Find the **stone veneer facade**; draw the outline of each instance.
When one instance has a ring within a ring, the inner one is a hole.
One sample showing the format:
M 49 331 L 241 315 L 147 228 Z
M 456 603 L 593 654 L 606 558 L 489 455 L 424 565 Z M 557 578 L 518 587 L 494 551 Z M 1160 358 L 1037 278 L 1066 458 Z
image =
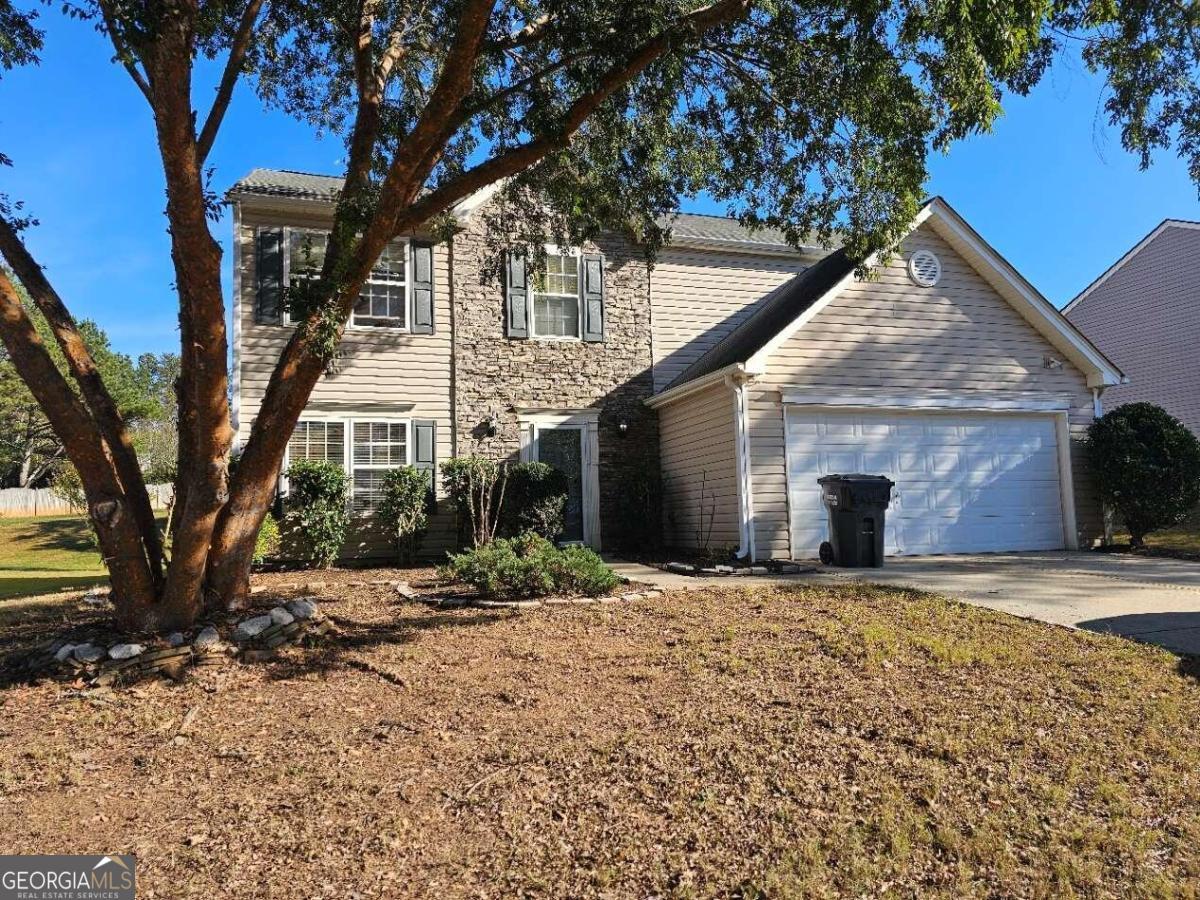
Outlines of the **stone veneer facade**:
M 585 252 L 603 254 L 605 270 L 605 338 L 603 342 L 508 338 L 505 334 L 505 297 L 495 239 L 486 237 L 486 216 L 474 215 L 452 240 L 450 265 L 454 367 L 452 381 L 456 454 L 516 460 L 520 449 L 519 409 L 567 410 L 598 409 L 600 542 L 607 549 L 622 547 L 623 514 L 627 508 L 623 489 L 636 477 L 659 472 L 657 415 L 642 402 L 653 393 L 649 269 L 641 249 L 623 237 L 611 236 L 584 247 Z M 488 419 L 496 421 L 495 435 L 488 435 Z M 623 436 L 618 428 L 622 420 L 629 427 Z

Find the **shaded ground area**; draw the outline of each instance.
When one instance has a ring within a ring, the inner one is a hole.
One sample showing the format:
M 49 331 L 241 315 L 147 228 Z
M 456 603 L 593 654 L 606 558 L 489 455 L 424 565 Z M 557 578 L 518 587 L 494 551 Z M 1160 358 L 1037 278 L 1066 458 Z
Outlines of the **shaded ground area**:
M 1200 562 L 1200 510 L 1196 510 L 1177 526 L 1152 533 L 1144 538 L 1145 548 L 1138 551 L 1130 551 L 1128 545 L 1130 537 L 1128 533 L 1118 531 L 1114 536 L 1117 545 L 1115 549 L 1124 552 L 1135 552 L 1143 555 L 1172 557 Z
M 682 591 L 645 604 L 550 607 L 523 613 L 429 610 L 381 586 L 336 587 L 361 575 L 337 573 L 323 592 L 323 607 L 342 628 L 342 642 L 325 649 L 297 650 L 269 665 L 206 671 L 182 687 L 156 682 L 125 692 L 80 695 L 56 683 L 0 691 L 0 805 L 20 813 L 5 818 L 5 852 L 135 852 L 141 897 L 560 896 L 800 896 L 890 894 L 901 896 L 1156 896 L 1194 893 L 1200 883 L 1200 753 L 1194 741 L 1200 686 L 1165 652 L 1116 639 L 1043 625 L 914 593 L 861 584 Z M 42 610 L 48 618 L 77 615 L 61 604 Z
M 40 517 L 0 518 L 0 600 L 11 597 L 34 595 L 107 583 L 108 577 L 99 554 L 92 541 L 86 521 L 80 516 L 63 517 Z

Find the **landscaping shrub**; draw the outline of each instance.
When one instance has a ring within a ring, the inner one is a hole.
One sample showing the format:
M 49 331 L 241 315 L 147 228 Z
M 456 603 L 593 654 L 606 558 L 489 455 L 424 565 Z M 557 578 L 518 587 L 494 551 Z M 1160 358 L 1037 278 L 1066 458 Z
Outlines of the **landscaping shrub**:
M 513 599 L 536 597 L 558 593 L 594 596 L 608 592 L 619 584 L 619 577 L 589 548 L 577 546 L 559 548 L 538 535 L 526 534 L 513 538 L 500 538 L 485 546 L 451 556 L 449 562 L 442 570 L 442 575 L 471 585 L 485 596 Z
M 412 565 L 427 529 L 430 485 L 428 474 L 409 465 L 385 472 L 382 489 L 383 494 L 378 510 L 378 517 L 396 544 L 398 559 L 401 565 Z
M 539 462 L 527 462 L 509 467 L 507 497 L 504 509 L 505 532 L 509 535 L 533 533 L 553 542 L 560 537 L 564 529 L 564 517 L 568 494 L 568 482 L 564 473 L 547 464 Z
M 264 519 L 257 535 L 253 557 L 253 563 L 259 565 L 278 554 L 281 540 L 279 525 L 277 519 L 269 512 Z
M 290 487 L 287 502 L 290 517 L 300 540 L 307 549 L 309 559 L 318 567 L 329 568 L 337 558 L 347 533 L 349 522 L 347 475 L 340 466 L 328 462 L 301 460 L 292 464 L 286 472 Z
M 1200 442 L 1182 423 L 1152 403 L 1133 403 L 1116 408 L 1093 423 L 1089 428 L 1086 443 L 1088 463 L 1101 498 L 1122 517 L 1131 535 L 1131 547 L 1142 547 L 1144 536 L 1152 531 L 1175 524 L 1200 502 Z
M 453 457 L 441 464 L 444 486 L 458 513 L 461 543 L 469 541 L 472 547 L 478 548 L 491 542 L 495 535 L 503 505 L 508 467 L 497 461 L 479 456 Z

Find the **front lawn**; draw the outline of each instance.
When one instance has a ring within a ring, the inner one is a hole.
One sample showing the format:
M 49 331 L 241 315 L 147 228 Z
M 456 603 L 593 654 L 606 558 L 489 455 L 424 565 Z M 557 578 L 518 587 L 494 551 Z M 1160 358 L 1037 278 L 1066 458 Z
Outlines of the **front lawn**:
M 5 818 L 5 853 L 132 852 L 138 857 L 139 897 L 668 897 L 1194 895 L 1200 883 L 1200 686 L 1168 653 L 1110 637 L 1067 631 L 911 592 L 865 587 L 690 591 L 627 604 L 550 606 L 526 612 L 433 609 L 402 600 L 388 585 L 338 586 L 364 574 L 334 572 L 318 600 L 342 632 L 327 648 L 292 650 L 275 662 L 201 670 L 184 685 L 152 681 L 122 692 L 78 692 L 56 683 L 0 689 L 0 806 L 20 813 Z M 18 625 L 0 626 L 0 650 L 28 643 L 35 628 L 24 616 Z M 90 615 L 61 603 L 42 607 L 47 622 Z M 296 581 L 296 575 L 270 575 L 260 585 Z
M 82 516 L 0 518 L 0 600 L 12 597 L 27 596 L 107 583 L 108 575 L 90 535 L 87 521 Z
M 1145 536 L 1145 553 L 1194 560 L 1200 560 L 1200 510 L 1196 510 L 1176 526 L 1151 533 Z M 1118 549 L 1127 549 L 1130 537 L 1127 532 L 1119 531 L 1113 536 Z

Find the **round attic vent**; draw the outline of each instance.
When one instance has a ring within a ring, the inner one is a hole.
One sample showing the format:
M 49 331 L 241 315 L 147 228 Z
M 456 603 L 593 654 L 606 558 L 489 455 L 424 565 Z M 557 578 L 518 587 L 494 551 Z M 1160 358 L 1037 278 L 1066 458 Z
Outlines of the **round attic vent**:
M 931 287 L 937 284 L 941 276 L 941 266 L 939 258 L 931 251 L 922 249 L 916 251 L 910 255 L 908 266 L 909 275 L 916 284 L 926 287 Z

